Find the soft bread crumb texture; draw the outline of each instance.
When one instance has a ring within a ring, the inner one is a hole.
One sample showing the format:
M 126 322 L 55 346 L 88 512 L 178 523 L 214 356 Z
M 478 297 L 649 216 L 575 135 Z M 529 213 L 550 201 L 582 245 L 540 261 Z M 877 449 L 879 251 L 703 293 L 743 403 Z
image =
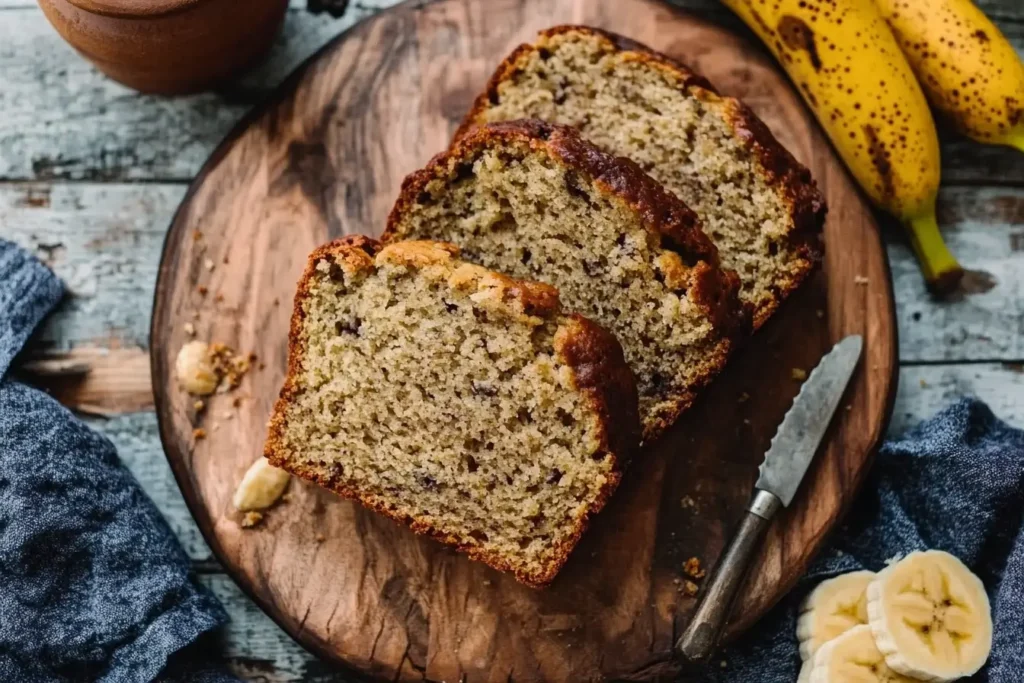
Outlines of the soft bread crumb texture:
M 449 543 L 529 584 L 544 585 L 560 569 L 587 522 L 617 485 L 624 454 L 608 451 L 608 412 L 580 387 L 577 374 L 560 352 L 583 324 L 558 312 L 557 292 L 542 284 L 521 283 L 457 260 L 452 246 L 406 241 L 372 254 L 380 245 L 364 239 L 365 250 L 343 244 L 318 250 L 300 288 L 293 325 L 293 365 L 272 421 L 266 453 L 272 463 L 322 484 Z M 637 440 L 639 428 L 634 394 L 632 414 L 614 415 Z M 619 352 L 619 372 L 629 373 Z
M 567 166 L 546 151 L 545 146 L 501 140 L 475 148 L 473 159 L 451 157 L 441 176 L 429 181 L 411 204 L 393 212 L 388 237 L 442 240 L 460 245 L 464 258 L 496 270 L 553 284 L 565 305 L 607 327 L 619 340 L 637 380 L 646 439 L 653 439 L 689 405 L 698 391 L 723 365 L 730 344 L 715 327 L 713 318 L 699 300 L 698 273 L 708 265 L 686 263 L 677 251 L 664 247 L 664 237 L 644 226 L 641 211 L 578 169 Z
M 741 299 L 753 309 L 755 327 L 763 324 L 787 293 L 800 283 L 817 262 L 816 240 L 795 239 L 793 187 L 771 182 L 775 174 L 765 168 L 745 137 L 750 135 L 737 120 L 751 115 L 734 99 L 721 97 L 699 85 L 688 85 L 695 75 L 644 50 L 620 50 L 608 37 L 585 29 L 560 31 L 556 29 L 541 36 L 533 47 L 520 49 L 498 74 L 504 74 L 489 95 L 481 97 L 468 123 L 478 124 L 527 118 L 536 118 L 577 128 L 585 138 L 612 153 L 630 158 L 698 213 L 705 231 L 718 247 L 723 268 L 735 270 L 742 281 Z

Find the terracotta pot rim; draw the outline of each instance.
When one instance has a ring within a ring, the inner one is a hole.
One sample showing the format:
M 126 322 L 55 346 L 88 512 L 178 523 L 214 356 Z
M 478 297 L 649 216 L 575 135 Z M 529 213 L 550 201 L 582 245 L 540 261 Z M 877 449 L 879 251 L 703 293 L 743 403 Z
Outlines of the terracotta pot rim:
M 174 13 L 186 10 L 209 0 L 65 0 L 70 4 L 84 11 L 100 15 L 124 18 L 150 18 Z

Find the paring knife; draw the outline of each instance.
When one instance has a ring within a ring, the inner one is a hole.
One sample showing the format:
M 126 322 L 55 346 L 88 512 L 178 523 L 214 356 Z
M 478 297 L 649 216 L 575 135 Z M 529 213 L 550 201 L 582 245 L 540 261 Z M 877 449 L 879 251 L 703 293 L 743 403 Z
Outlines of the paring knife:
M 717 644 L 750 561 L 771 521 L 780 508 L 789 506 L 825 433 L 860 357 L 863 343 L 859 334 L 842 339 L 822 359 L 806 380 L 780 425 L 761 466 L 753 497 L 738 530 L 720 559 L 707 585 L 691 622 L 678 641 L 677 650 L 689 661 L 702 661 L 710 657 Z

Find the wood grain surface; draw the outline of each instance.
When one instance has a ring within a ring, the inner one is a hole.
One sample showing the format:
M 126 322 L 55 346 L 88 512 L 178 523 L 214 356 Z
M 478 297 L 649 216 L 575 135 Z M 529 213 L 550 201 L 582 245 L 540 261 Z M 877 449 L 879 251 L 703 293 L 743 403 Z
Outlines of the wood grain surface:
M 619 677 L 652 678 L 675 671 L 670 646 L 695 602 L 681 590 L 684 562 L 694 556 L 710 568 L 747 500 L 761 455 L 798 387 L 792 370 L 810 368 L 833 341 L 853 331 L 866 337 L 866 355 L 838 418 L 795 503 L 772 528 L 730 628 L 733 634 L 748 626 L 791 586 L 850 500 L 885 427 L 894 394 L 896 331 L 885 254 L 871 215 L 789 86 L 756 48 L 722 30 L 647 0 L 618 2 L 444 0 L 424 7 L 409 3 L 375 16 L 329 45 L 240 126 L 215 153 L 187 194 L 169 233 L 159 273 L 151 332 L 153 382 L 163 443 L 183 494 L 211 548 L 231 575 L 279 624 L 316 653 L 377 678 L 449 680 L 599 680 Z M 690 413 L 637 463 L 551 588 L 536 592 L 315 487 L 294 483 L 289 502 L 274 509 L 260 528 L 244 531 L 229 504 L 234 487 L 261 450 L 266 420 L 284 371 L 290 297 L 307 254 L 317 243 L 344 233 L 379 234 L 402 177 L 441 148 L 499 57 L 540 28 L 568 20 L 611 28 L 688 61 L 725 92 L 745 98 L 796 156 L 811 167 L 830 204 L 825 269 L 756 336 Z M 188 338 L 184 323 L 193 322 L 199 337 L 257 353 L 265 367 L 250 374 L 237 394 L 214 397 L 198 418 L 172 378 L 174 356 Z M 195 426 L 206 428 L 207 438 L 195 441 Z

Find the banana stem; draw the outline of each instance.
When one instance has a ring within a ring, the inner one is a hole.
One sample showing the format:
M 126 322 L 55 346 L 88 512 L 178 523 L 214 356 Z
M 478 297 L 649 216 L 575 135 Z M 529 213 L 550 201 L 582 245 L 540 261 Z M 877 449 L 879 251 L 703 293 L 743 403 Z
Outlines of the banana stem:
M 940 233 L 934 210 L 924 214 L 910 218 L 905 222 L 910 234 L 912 245 L 929 289 L 938 294 L 947 294 L 956 289 L 964 273 L 963 269 L 948 249 Z
M 1008 145 L 1017 149 L 1022 152 L 1024 152 L 1024 127 L 1011 132 L 1007 140 Z

